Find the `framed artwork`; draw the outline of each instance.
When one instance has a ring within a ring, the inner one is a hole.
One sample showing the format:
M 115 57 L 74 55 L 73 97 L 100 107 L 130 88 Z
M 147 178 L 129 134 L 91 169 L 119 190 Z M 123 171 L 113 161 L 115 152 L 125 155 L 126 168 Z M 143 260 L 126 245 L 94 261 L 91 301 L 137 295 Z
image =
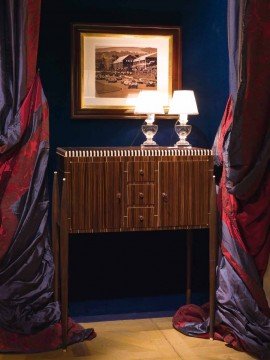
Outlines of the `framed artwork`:
M 106 119 L 137 118 L 143 117 L 133 114 L 136 98 L 140 90 L 158 90 L 164 94 L 167 105 L 175 89 L 181 89 L 182 82 L 181 49 L 181 31 L 179 27 L 144 26 L 112 25 L 72 24 L 72 52 L 71 75 L 71 114 L 72 118 Z M 156 117 L 165 118 L 170 118 L 174 116 L 165 114 Z

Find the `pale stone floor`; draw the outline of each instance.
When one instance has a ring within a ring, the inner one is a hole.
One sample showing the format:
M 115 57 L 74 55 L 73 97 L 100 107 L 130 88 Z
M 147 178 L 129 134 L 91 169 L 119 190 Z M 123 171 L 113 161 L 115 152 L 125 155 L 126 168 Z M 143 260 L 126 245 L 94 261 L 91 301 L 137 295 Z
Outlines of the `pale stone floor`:
M 67 353 L 60 350 L 46 353 L 26 355 L 0 355 L 0 360 L 56 360 L 54 359 L 69 360 L 73 359 L 82 360 L 178 360 L 246 360 L 255 358 L 242 352 L 238 352 L 228 347 L 222 342 L 188 337 L 181 334 L 172 328 L 171 322 L 171 318 L 156 318 L 152 319 L 128 320 L 100 322 L 82 325 L 86 327 L 93 327 L 97 333 L 98 337 L 91 341 L 73 345 L 68 348 Z

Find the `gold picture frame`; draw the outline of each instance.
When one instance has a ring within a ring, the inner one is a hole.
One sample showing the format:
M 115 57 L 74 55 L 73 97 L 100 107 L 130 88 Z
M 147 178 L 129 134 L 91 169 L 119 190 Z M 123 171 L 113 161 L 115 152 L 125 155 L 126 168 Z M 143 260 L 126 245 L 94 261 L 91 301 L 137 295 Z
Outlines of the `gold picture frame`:
M 182 83 L 181 29 L 177 27 L 153 26 L 109 25 L 86 24 L 72 24 L 72 52 L 71 75 L 71 117 L 77 119 L 111 119 L 142 118 L 134 113 L 134 102 L 139 91 L 145 89 L 162 91 L 169 101 L 175 89 L 181 89 Z M 172 118 L 173 116 L 167 114 L 156 116 L 162 118 Z

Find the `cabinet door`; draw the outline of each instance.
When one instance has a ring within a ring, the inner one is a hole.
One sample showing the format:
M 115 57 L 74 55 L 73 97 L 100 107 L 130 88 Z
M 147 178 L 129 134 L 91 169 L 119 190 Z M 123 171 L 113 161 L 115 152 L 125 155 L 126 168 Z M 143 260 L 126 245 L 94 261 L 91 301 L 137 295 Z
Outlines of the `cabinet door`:
M 95 232 L 105 231 L 111 229 L 120 229 L 121 225 L 122 187 L 122 162 L 85 162 L 77 163 L 73 162 L 71 166 L 71 217 L 72 231 Z
M 208 220 L 209 198 L 209 167 L 207 161 L 198 161 L 190 159 L 181 161 L 169 162 L 159 162 L 159 198 L 158 211 L 159 227 L 163 228 L 170 227 L 207 226 Z
M 122 210 L 122 187 L 123 167 L 122 162 L 107 162 L 106 165 L 106 225 L 107 229 L 120 229 L 121 225 L 122 213 L 121 208 Z

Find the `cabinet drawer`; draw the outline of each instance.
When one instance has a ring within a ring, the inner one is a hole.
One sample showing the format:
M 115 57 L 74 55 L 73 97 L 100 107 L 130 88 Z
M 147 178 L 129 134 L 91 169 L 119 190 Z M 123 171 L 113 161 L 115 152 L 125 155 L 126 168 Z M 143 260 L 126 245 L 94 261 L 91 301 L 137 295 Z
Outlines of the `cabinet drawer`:
M 151 228 L 155 227 L 154 207 L 144 208 L 145 207 L 138 208 L 140 207 L 136 208 L 128 208 L 128 227 L 133 228 Z
M 127 195 L 128 205 L 154 205 L 155 203 L 155 195 L 154 188 L 155 190 L 154 184 L 129 184 L 127 188 Z
M 128 173 L 128 182 L 153 182 L 155 177 L 155 172 L 154 174 L 155 167 L 155 163 L 152 161 L 147 161 L 143 162 L 141 161 L 139 162 L 128 162 L 128 167 L 127 165 Z

